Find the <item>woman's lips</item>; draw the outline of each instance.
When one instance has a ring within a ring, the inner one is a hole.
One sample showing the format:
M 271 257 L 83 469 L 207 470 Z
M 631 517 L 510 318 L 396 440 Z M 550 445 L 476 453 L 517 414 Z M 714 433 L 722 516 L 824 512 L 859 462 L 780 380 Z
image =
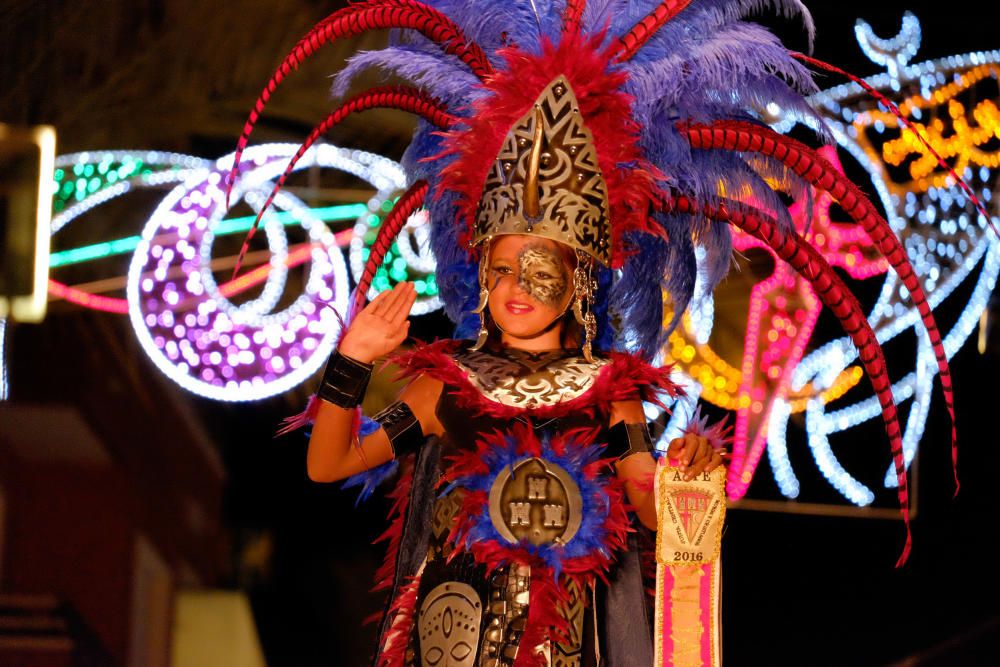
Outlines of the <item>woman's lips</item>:
M 531 313 L 534 309 L 534 307 L 526 303 L 514 301 L 509 301 L 505 303 L 506 309 L 512 314 L 517 315 Z

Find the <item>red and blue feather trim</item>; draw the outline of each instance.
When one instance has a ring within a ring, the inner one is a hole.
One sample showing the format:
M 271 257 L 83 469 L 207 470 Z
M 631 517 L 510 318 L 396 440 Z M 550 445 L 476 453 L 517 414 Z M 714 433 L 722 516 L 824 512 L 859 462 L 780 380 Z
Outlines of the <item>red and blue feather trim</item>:
M 603 578 L 613 563 L 618 552 L 625 549 L 627 534 L 631 529 L 623 482 L 608 473 L 614 460 L 600 457 L 606 445 L 597 441 L 598 429 L 577 429 L 561 434 L 538 436 L 530 425 L 518 422 L 507 433 L 495 432 L 480 438 L 475 447 L 447 457 L 448 465 L 442 479 L 445 494 L 458 487 L 466 491 L 463 507 L 449 536 L 456 549 L 472 553 L 476 560 L 492 569 L 508 562 L 529 565 L 534 570 L 542 568 L 556 578 L 563 574 L 591 581 L 595 575 Z M 488 497 L 491 488 L 500 473 L 529 458 L 537 458 L 560 467 L 570 476 L 579 489 L 582 501 L 581 524 L 574 536 L 565 544 L 533 544 L 525 540 L 512 544 L 501 536 L 490 517 Z
M 608 354 L 609 363 L 601 368 L 592 387 L 578 397 L 551 405 L 532 408 L 524 408 L 506 405 L 489 399 L 471 383 L 464 370 L 457 364 L 455 357 L 468 342 L 447 339 L 419 345 L 414 349 L 395 356 L 392 361 L 401 368 L 400 378 L 408 378 L 425 375 L 442 382 L 449 393 L 453 394 L 459 407 L 477 414 L 503 419 L 522 417 L 549 419 L 583 412 L 590 415 L 610 412 L 611 403 L 638 400 L 662 406 L 663 396 L 675 397 L 684 395 L 683 389 L 671 380 L 672 365 L 657 367 L 646 362 L 636 355 L 622 352 L 612 352 Z

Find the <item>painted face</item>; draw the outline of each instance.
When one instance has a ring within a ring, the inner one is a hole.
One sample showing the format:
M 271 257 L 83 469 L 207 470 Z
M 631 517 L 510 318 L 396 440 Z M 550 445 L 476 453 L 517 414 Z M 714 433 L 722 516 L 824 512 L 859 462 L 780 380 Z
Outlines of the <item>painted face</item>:
M 569 272 L 561 256 L 551 248 L 536 243 L 524 246 L 518 254 L 518 284 L 527 294 L 542 304 L 555 308 L 561 304 L 566 294 L 569 282 Z
M 562 247 L 554 241 L 523 235 L 503 235 L 495 240 L 490 251 L 487 275 L 490 289 L 489 310 L 494 321 L 503 332 L 519 338 L 529 338 L 547 330 L 565 311 L 572 297 L 572 268 Z

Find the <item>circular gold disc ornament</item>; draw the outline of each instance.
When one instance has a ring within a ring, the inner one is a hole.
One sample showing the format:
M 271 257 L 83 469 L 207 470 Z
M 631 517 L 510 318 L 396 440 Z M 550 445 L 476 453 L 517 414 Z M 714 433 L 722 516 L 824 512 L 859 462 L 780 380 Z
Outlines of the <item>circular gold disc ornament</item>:
M 578 485 L 563 468 L 545 460 L 533 457 L 503 469 L 493 482 L 489 495 L 489 511 L 492 522 L 499 534 L 511 544 L 526 540 L 535 545 L 552 544 L 566 545 L 579 530 L 582 519 L 582 498 Z

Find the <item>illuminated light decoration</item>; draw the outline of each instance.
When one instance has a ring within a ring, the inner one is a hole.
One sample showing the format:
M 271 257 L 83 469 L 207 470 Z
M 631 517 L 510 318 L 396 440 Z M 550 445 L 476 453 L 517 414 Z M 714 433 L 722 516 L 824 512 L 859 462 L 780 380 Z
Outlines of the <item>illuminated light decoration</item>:
M 219 286 L 219 294 L 227 299 L 234 296 L 266 280 L 274 268 L 270 263 L 258 267 L 237 278 Z M 282 262 L 285 267 L 290 268 L 301 264 L 311 259 L 313 248 L 312 244 L 302 244 L 290 252 L 283 258 Z
M 90 309 L 119 314 L 128 314 L 128 304 L 126 300 L 89 293 L 50 279 L 48 283 L 48 290 L 50 295 Z
M 94 151 L 63 155 L 56 158 L 53 185 L 53 208 L 56 213 L 52 218 L 50 230 L 53 235 L 74 219 L 91 209 L 126 193 L 137 187 L 158 187 L 184 181 L 196 171 L 210 168 L 213 161 L 181 154 L 153 151 Z
M 890 86 L 895 92 L 900 90 L 899 72 L 919 50 L 921 35 L 919 20 L 908 10 L 903 16 L 900 32 L 892 39 L 883 39 L 876 36 L 868 23 L 859 19 L 855 27 L 856 38 L 862 50 L 871 61 L 886 68 L 891 81 Z
M 49 280 L 49 297 L 61 298 L 81 306 L 106 312 L 128 314 L 128 300 L 97 295 L 51 280 Z M 264 281 L 272 268 L 269 263 L 258 267 L 234 280 L 219 286 L 219 293 L 228 299 Z M 311 244 L 301 244 L 290 251 L 284 261 L 285 266 L 292 268 L 308 261 L 311 257 Z M 341 247 L 347 245 L 352 234 L 352 230 L 344 230 L 335 234 L 336 244 Z M 142 278 L 151 277 L 150 273 Z
M 174 186 L 145 227 L 143 235 L 65 251 L 57 256 L 59 266 L 134 251 L 125 300 L 90 294 L 53 280 L 49 294 L 89 307 L 117 313 L 128 312 L 144 350 L 164 373 L 189 390 L 220 400 L 253 400 L 284 391 L 312 374 L 330 352 L 338 330 L 333 309 L 341 310 L 348 291 L 346 269 L 340 249 L 354 233 L 350 228 L 333 236 L 320 220 L 368 220 L 390 206 L 390 195 L 405 186 L 405 176 L 397 163 L 371 154 L 323 145 L 310 150 L 297 167 L 304 168 L 315 165 L 348 171 L 373 185 L 377 194 L 366 204 L 339 205 L 312 210 L 290 195 L 282 193 L 275 203 L 285 211 L 272 211 L 264 219 L 271 261 L 232 282 L 217 286 L 212 277 L 212 244 L 216 236 L 247 231 L 255 216 L 227 219 L 219 205 L 221 173 L 231 165 L 231 157 L 214 162 L 181 155 L 145 151 L 110 151 L 81 153 L 60 157 L 55 172 L 54 207 L 61 210 L 50 227 L 53 235 L 88 210 L 140 187 Z M 238 195 L 257 211 L 274 178 L 297 148 L 291 144 L 252 148 L 248 155 L 253 165 L 241 183 Z M 288 267 L 312 260 L 304 294 L 281 313 L 271 313 L 283 291 Z M 427 230 L 411 232 L 419 240 L 408 248 L 414 251 L 395 262 L 412 262 L 416 270 L 432 273 L 423 283 L 436 300 L 432 262 L 423 248 Z M 309 234 L 309 245 L 289 252 L 283 228 L 298 222 Z M 228 298 L 263 281 L 261 295 L 238 306 Z M 409 227 L 418 229 L 422 220 L 416 215 Z M 75 177 L 70 188 L 65 185 L 70 174 Z
M 863 491 L 868 489 L 841 468 L 834 457 L 824 453 L 830 450 L 829 435 L 847 430 L 879 415 L 880 409 L 874 396 L 830 412 L 825 412 L 823 406 L 813 405 L 807 413 L 810 446 L 820 470 L 836 488 L 856 488 Z M 975 329 L 980 315 L 986 306 L 1000 271 L 1000 247 L 986 236 L 980 248 L 984 252 L 977 252 L 966 258 L 967 270 L 964 277 L 981 262 L 982 267 L 968 304 L 955 324 L 944 337 L 945 350 L 949 356 L 953 356 Z M 904 457 L 907 465 L 911 463 L 926 424 L 927 413 L 933 390 L 934 366 L 927 370 L 926 349 L 921 345 L 917 361 L 919 372 L 911 372 L 893 384 L 893 393 L 899 405 L 912 398 L 915 402 L 908 416 L 903 438 Z M 821 375 L 825 367 L 840 367 L 857 356 L 852 349 L 843 350 L 836 340 L 805 358 L 796 371 L 797 380 Z M 894 327 L 887 326 L 877 330 L 879 337 L 898 334 Z M 886 487 L 895 487 L 895 473 L 890 469 L 886 474 Z M 955 285 L 944 284 L 938 290 L 954 289 Z M 987 234 L 993 233 L 983 228 Z
M 928 293 L 930 306 L 937 307 L 980 266 L 971 297 L 954 326 L 944 334 L 944 349 L 950 359 L 975 328 L 1000 271 L 1000 249 L 987 228 L 987 221 L 970 208 L 966 195 L 936 165 L 927 167 L 927 148 L 899 133 L 897 119 L 874 109 L 856 84 L 850 83 L 819 93 L 814 99 L 837 143 L 867 170 L 890 223 L 902 242 Z M 890 60 L 899 64 L 895 77 L 891 72 L 865 80 L 878 90 L 918 90 L 899 105 L 914 123 L 938 114 L 950 119 L 952 135 L 946 135 L 945 126 L 931 122 L 928 137 L 932 146 L 954 160 L 964 177 L 987 203 L 996 184 L 996 155 L 982 150 L 989 134 L 997 130 L 996 101 L 984 100 L 972 111 L 976 126 L 969 124 L 966 110 L 953 98 L 989 77 L 996 79 L 1000 52 L 976 53 L 909 66 L 911 44 L 920 41 L 904 20 L 904 29 L 912 37 L 878 41 L 867 26 L 859 24 L 859 34 L 870 44 L 881 43 L 883 65 Z M 904 459 L 909 466 L 924 431 L 937 367 L 930 360 L 920 316 L 910 304 L 894 273 L 889 272 L 869 319 L 881 344 L 914 328 L 919 343 L 915 369 L 892 385 L 897 405 L 912 400 L 903 435 Z M 848 430 L 881 414 L 876 397 L 870 396 L 851 405 L 833 408 L 818 400 L 809 402 L 806 411 L 807 440 L 818 469 L 841 494 L 858 505 L 871 504 L 875 494 L 850 474 L 838 461 L 828 437 Z M 834 377 L 858 357 L 846 338 L 829 342 L 807 355 L 793 372 L 792 390 L 810 383 L 818 387 L 831 386 Z M 795 498 L 799 490 L 787 454 L 787 409 L 776 404 L 768 434 L 769 460 L 782 494 Z M 900 171 L 890 172 L 886 165 L 896 165 L 913 156 L 909 180 L 895 181 Z M 796 121 L 815 129 L 813 119 L 787 118 L 777 128 L 786 132 Z M 897 482 L 890 465 L 884 484 L 893 488 Z M 894 43 L 901 51 L 894 56 L 886 46 Z
M 688 310 L 682 317 L 681 326 L 672 333 L 661 355 L 674 361 L 673 380 L 685 388 L 685 396 L 667 399 L 666 405 L 671 411 L 667 426 L 655 446 L 664 452 L 670 440 L 683 434 L 701 398 L 721 407 L 734 411 L 750 405 L 750 395 L 738 393 L 743 374 L 716 354 L 709 342 L 714 322 L 714 296 L 704 291 L 701 277 L 705 274 L 699 270 L 693 298 Z M 841 372 L 828 388 L 818 391 L 809 384 L 799 390 L 789 392 L 791 413 L 804 412 L 808 401 L 818 397 L 823 403 L 835 400 L 859 383 L 864 372 L 856 365 Z M 662 409 L 647 403 L 644 407 L 648 419 L 653 420 L 662 415 Z M 664 326 L 671 322 L 674 314 L 667 309 L 664 314 Z M 741 233 L 742 240 L 736 241 L 749 247 L 753 239 Z M 696 251 L 696 260 L 701 264 L 705 253 Z
M 131 236 L 124 238 L 56 252 L 50 254 L 50 266 L 54 268 L 116 255 L 133 252 L 140 242 L 140 236 Z M 353 220 L 367 212 L 367 206 L 363 204 L 348 204 L 310 209 L 311 215 L 322 222 Z M 241 233 L 245 233 L 253 222 L 254 215 L 222 220 L 213 231 L 216 236 Z M 298 223 L 288 212 L 278 212 L 275 217 L 285 226 Z
M 667 356 L 676 363 L 676 371 L 688 379 L 677 381 L 687 387 L 693 382 L 698 385 L 701 398 L 724 409 L 736 411 L 740 407 L 741 397 L 739 386 L 743 380 L 741 372 L 720 357 L 708 343 L 699 343 L 695 340 L 705 328 L 711 333 L 712 323 L 711 319 L 699 329 L 685 316 L 682 326 L 670 336 Z M 851 366 L 840 373 L 830 386 L 821 390 L 814 388 L 810 383 L 798 390 L 789 389 L 789 403 L 792 414 L 803 412 L 808 401 L 816 397 L 825 403 L 836 400 L 860 382 L 864 374 L 859 366 Z M 745 404 L 749 399 L 748 395 L 742 400 Z
M 735 480 L 730 479 L 729 494 L 739 497 L 744 494 L 769 439 L 769 418 L 774 402 L 787 400 L 792 382 L 792 376 L 812 337 L 822 306 L 813 286 L 796 272 L 763 243 L 743 233 L 734 235 L 734 248 L 742 252 L 752 247 L 765 248 L 774 259 L 774 272 L 752 288 L 750 298 L 734 433 L 733 465 L 743 464 Z M 886 272 L 889 264 L 879 254 L 860 225 L 833 222 L 830 213 L 833 197 L 825 192 L 814 193 L 812 211 L 801 202 L 794 203 L 789 210 L 793 223 L 831 266 L 841 267 L 854 279 L 864 279 Z M 843 169 L 834 149 L 825 146 L 817 151 L 841 174 Z
M 798 497 L 800 489 L 799 482 L 790 463 L 787 451 L 787 423 L 791 413 L 790 406 L 786 400 L 780 399 L 774 399 L 769 417 L 767 440 L 767 452 L 771 469 L 780 491 L 785 497 L 793 499 Z
M 51 267 L 56 268 L 73 264 L 96 260 L 116 255 L 125 254 L 133 252 L 139 243 L 141 237 L 135 236 L 124 238 L 61 251 L 53 252 L 50 257 Z
M 900 136 L 886 136 L 899 125 L 894 116 L 864 109 L 870 98 L 851 82 L 813 97 L 839 147 L 848 153 L 868 172 L 891 225 L 900 237 L 928 293 L 930 305 L 936 308 L 979 268 L 970 300 L 942 341 L 948 357 L 952 357 L 974 329 L 1000 272 L 1000 247 L 986 231 L 986 220 L 970 208 L 966 197 L 934 163 L 927 165 L 927 149 Z M 881 40 L 867 33 L 867 44 L 883 50 L 882 63 L 887 59 L 898 64 L 896 79 L 888 73 L 866 80 L 877 89 L 920 90 L 899 105 L 915 122 L 937 115 L 951 119 L 953 136 L 939 129 L 931 145 L 957 162 L 959 170 L 984 202 L 990 202 L 996 185 L 998 154 L 988 151 L 985 143 L 999 137 L 995 100 L 981 100 L 972 111 L 974 125 L 966 120 L 967 111 L 953 99 L 988 77 L 998 79 L 1000 52 L 976 53 L 908 66 L 920 36 L 917 24 L 906 18 L 902 34 L 891 40 Z M 788 456 L 787 424 L 791 413 L 806 411 L 807 442 L 819 470 L 841 494 L 860 506 L 872 503 L 875 494 L 852 476 L 837 460 L 828 436 L 848 430 L 882 413 L 874 395 L 844 407 L 830 405 L 863 378 L 854 347 L 845 337 L 813 349 L 794 369 L 786 398 L 774 399 L 766 429 L 769 464 L 782 494 L 792 499 L 800 495 L 799 483 Z M 887 272 L 879 298 L 869 318 L 881 344 L 913 329 L 919 343 L 915 369 L 892 385 L 897 404 L 912 401 L 903 433 L 904 459 L 910 465 L 925 427 L 937 370 L 919 317 L 893 272 Z M 688 388 L 688 401 L 699 396 L 733 411 L 750 404 L 750 396 L 732 389 L 743 374 L 718 356 L 708 344 L 712 326 L 712 308 L 693 301 L 691 318 L 685 318 L 662 352 L 676 362 L 677 380 Z M 837 263 L 858 280 L 885 273 L 884 265 L 870 261 L 863 247 L 868 240 L 862 235 L 853 251 L 849 237 L 811 238 L 831 263 Z M 913 154 L 917 160 L 907 163 L 926 170 L 908 181 L 894 182 L 885 166 Z M 776 119 L 775 128 L 786 132 L 797 122 L 816 129 L 814 119 L 790 118 Z M 676 436 L 687 423 L 676 408 L 667 430 Z M 885 477 L 886 487 L 896 487 L 896 475 L 890 464 Z M 778 117 L 782 109 L 770 104 L 767 112 Z M 656 446 L 664 448 L 669 437 L 666 433 Z M 850 226 L 838 226 L 839 230 L 851 234 Z M 871 30 L 861 24 L 859 35 Z M 707 317 L 694 316 L 695 311 L 708 313 Z M 877 136 L 884 147 L 872 142 Z M 895 141 L 887 151 L 883 145 Z
M 410 216 L 384 258 L 382 267 L 377 270 L 367 295 L 369 302 L 380 292 L 391 288 L 399 282 L 412 281 L 418 298 L 410 312 L 414 315 L 420 315 L 440 308 L 443 304 L 439 296 L 434 271 L 436 267 L 430 246 L 430 227 L 426 211 L 422 210 Z M 385 203 L 367 216 L 357 219 L 349 251 L 349 262 L 355 283 L 360 280 L 369 256 L 369 250 L 385 217 L 395 201 Z
M 970 125 L 964 105 L 956 97 L 987 78 L 997 79 L 1000 75 L 1000 65 L 984 64 L 964 73 L 951 83 L 934 91 L 931 100 L 918 95 L 906 99 L 900 106 L 900 111 L 909 116 L 923 116 L 926 111 L 946 103 L 949 127 L 942 118 L 934 117 L 928 125 L 914 122 L 933 149 L 946 159 L 954 158 L 953 168 L 958 173 L 965 173 L 972 165 L 994 169 L 1000 166 L 1000 150 L 987 151 L 986 146 L 1000 137 L 1000 112 L 995 101 L 987 99 L 978 102 L 972 112 L 976 125 Z M 881 153 L 886 162 L 896 167 L 913 155 L 918 156 L 908 164 L 912 181 L 899 183 L 891 181 L 887 183 L 891 193 L 899 195 L 908 192 L 925 192 L 932 188 L 947 188 L 951 179 L 949 174 L 940 171 L 936 158 L 926 146 L 914 139 L 912 133 L 906 132 L 883 144 Z M 896 116 L 875 109 L 854 115 L 853 125 L 857 132 L 860 143 L 869 155 L 877 156 L 879 151 L 868 139 L 866 131 L 871 127 L 879 135 L 898 128 L 899 120 Z
M 210 171 L 193 177 L 170 192 L 146 224 L 129 270 L 127 293 L 131 322 L 145 351 L 163 372 L 188 390 L 219 400 L 254 400 L 286 391 L 317 371 L 331 351 L 341 328 L 337 313 L 344 313 L 348 296 L 346 266 L 333 234 L 296 198 L 286 192 L 277 197 L 274 204 L 297 218 L 309 237 L 311 262 L 303 294 L 281 312 L 270 312 L 283 290 L 287 248 L 282 225 L 274 215 L 264 215 L 264 225 L 273 259 L 261 296 L 238 306 L 229 301 L 211 277 L 211 250 L 214 239 L 213 227 L 225 214 L 223 178 L 232 165 L 232 155 L 219 159 Z M 371 206 L 379 206 L 403 176 L 396 163 L 369 153 L 321 145 L 311 150 L 297 166 L 305 168 L 315 165 L 347 171 L 371 183 L 378 192 Z M 244 153 L 251 167 L 236 186 L 234 202 L 244 198 L 254 211 L 262 204 L 272 186 L 270 180 L 279 174 L 296 148 L 286 145 L 261 145 Z M 168 274 L 178 267 L 187 279 L 171 279 Z M 193 309 L 186 313 L 179 310 L 180 303 Z
M 670 440 L 683 434 L 700 397 L 722 408 L 734 411 L 750 406 L 750 395 L 738 393 L 743 376 L 741 372 L 719 357 L 709 343 L 714 319 L 714 304 L 711 294 L 702 294 L 696 285 L 696 297 L 682 319 L 681 326 L 672 333 L 662 355 L 674 361 L 673 381 L 685 387 L 686 396 L 668 400 L 666 407 L 672 409 L 666 429 L 656 444 L 657 449 L 665 450 Z M 817 398 L 825 403 L 836 400 L 860 382 L 864 374 L 859 366 L 851 366 L 839 374 L 828 388 L 819 390 L 809 384 L 797 390 L 789 390 L 791 414 L 803 412 L 810 400 Z M 653 420 L 662 415 L 662 410 L 648 403 L 644 406 L 648 419 Z M 665 312 L 664 321 L 665 325 L 672 320 L 672 312 Z M 749 245 L 751 238 L 741 234 Z
M 792 413 L 804 411 L 809 400 L 817 396 L 823 403 L 835 400 L 861 380 L 863 373 L 859 367 L 844 369 L 830 386 L 820 391 L 810 385 L 790 394 L 790 375 L 810 338 L 821 307 L 810 285 L 782 262 L 775 261 L 775 273 L 753 289 L 742 369 L 736 369 L 716 354 L 709 344 L 714 308 L 712 297 L 697 291 L 691 308 L 669 340 L 669 354 L 687 378 L 678 381 L 689 387 L 690 410 L 672 416 L 672 433 L 682 430 L 698 396 L 721 407 L 737 412 L 737 439 L 756 441 L 762 451 L 771 402 L 793 396 L 790 405 Z M 832 265 L 844 267 L 853 277 L 860 279 L 885 271 L 886 263 L 878 257 L 859 227 L 832 222 L 829 212 L 833 198 L 822 192 L 815 201 L 809 238 Z M 740 251 L 753 247 L 765 248 L 773 256 L 770 249 L 746 234 L 736 233 L 733 246 Z M 800 228 L 805 228 L 806 215 L 801 205 L 795 204 L 790 212 Z M 760 320 L 765 312 L 771 314 L 761 332 Z M 838 166 L 835 154 L 827 152 L 825 156 Z M 667 314 L 666 323 L 673 315 Z

